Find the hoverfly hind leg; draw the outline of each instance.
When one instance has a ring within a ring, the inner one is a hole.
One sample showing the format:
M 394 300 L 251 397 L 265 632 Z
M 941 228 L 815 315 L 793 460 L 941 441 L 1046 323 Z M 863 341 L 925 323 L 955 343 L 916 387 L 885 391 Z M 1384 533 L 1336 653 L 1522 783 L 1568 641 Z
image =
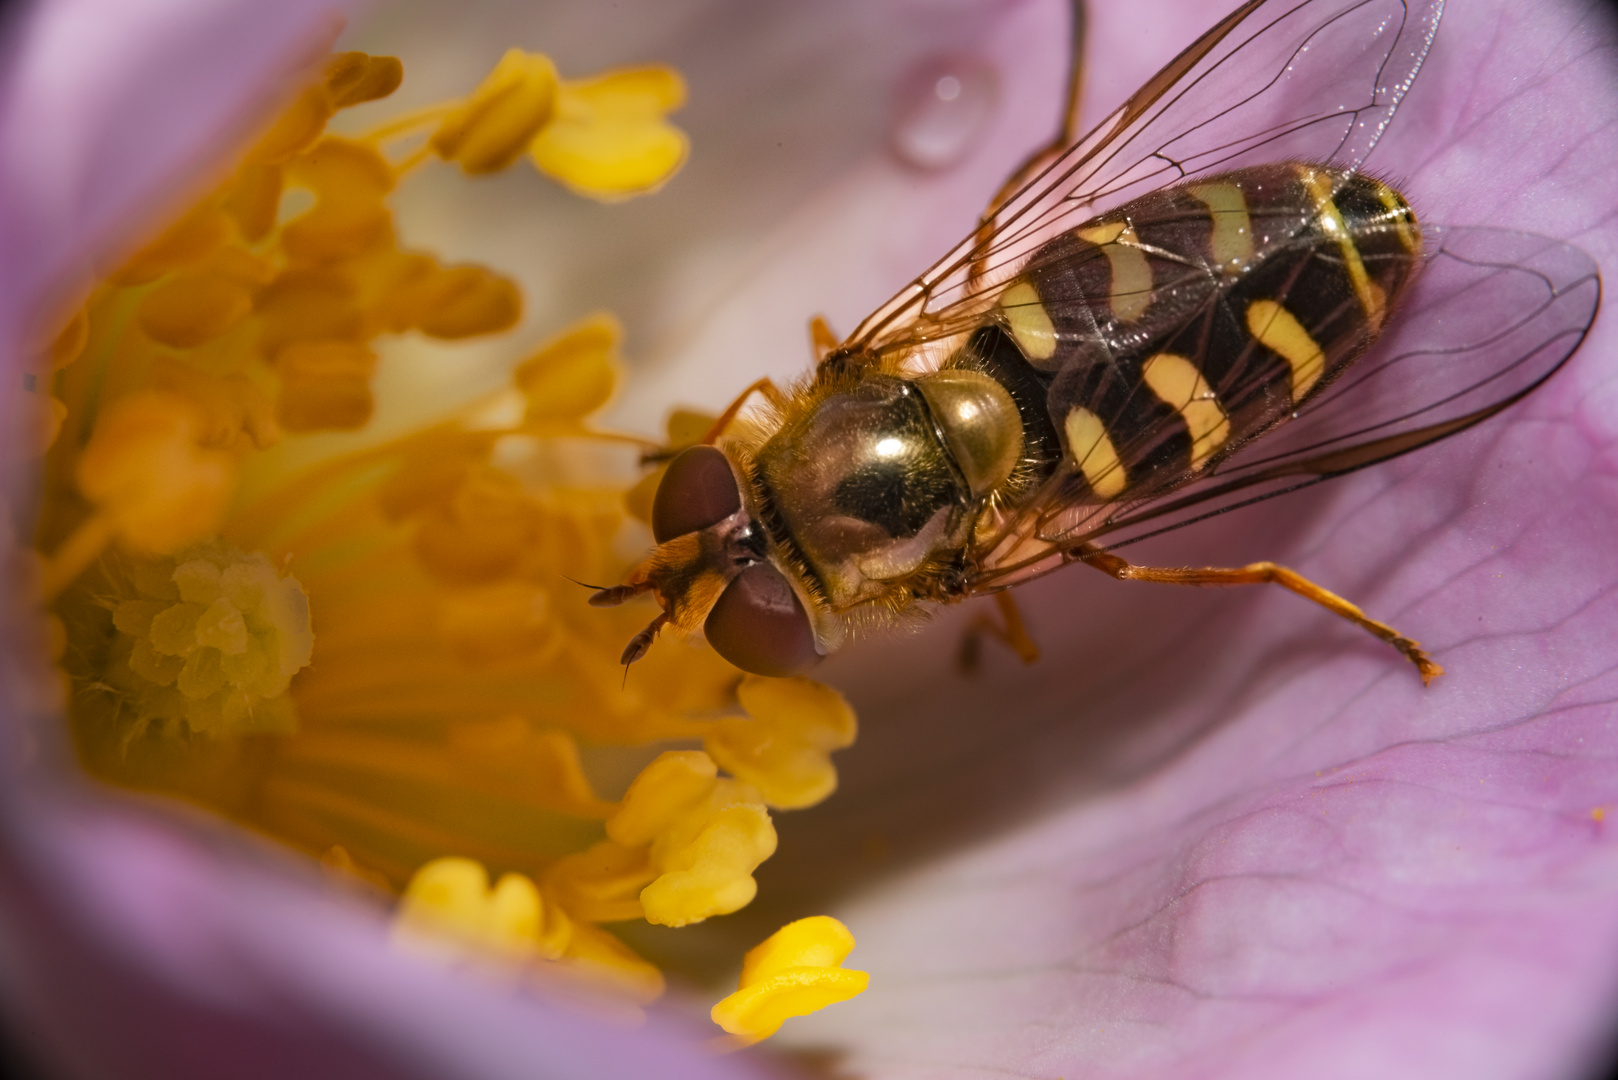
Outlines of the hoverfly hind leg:
M 980 614 L 969 624 L 957 656 L 957 667 L 964 674 L 974 674 L 981 664 L 982 642 L 985 637 L 999 641 L 1016 654 L 1024 664 L 1033 664 L 1040 658 L 1040 649 L 1030 634 L 1013 597 L 1008 590 L 992 594 L 1000 615 L 999 622 L 985 613 Z
M 1222 586 L 1273 583 L 1308 599 L 1363 629 L 1395 648 L 1416 666 L 1425 686 L 1444 673 L 1444 669 L 1421 648 L 1419 643 L 1400 634 L 1391 626 L 1370 618 L 1357 606 L 1286 567 L 1267 561 L 1234 568 L 1169 568 L 1136 566 L 1108 552 L 1085 545 L 1073 553 L 1079 560 L 1118 579 L 1196 586 Z

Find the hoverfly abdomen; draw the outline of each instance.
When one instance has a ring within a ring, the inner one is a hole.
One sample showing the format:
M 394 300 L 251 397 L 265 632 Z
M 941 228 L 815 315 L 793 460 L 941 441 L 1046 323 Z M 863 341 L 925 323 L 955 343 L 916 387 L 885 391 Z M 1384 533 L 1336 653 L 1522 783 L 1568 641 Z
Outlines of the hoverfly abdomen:
M 1393 188 L 1361 174 L 1292 162 L 1235 171 L 1152 193 L 1046 242 L 1000 295 L 997 317 L 1046 391 L 1049 421 L 1061 433 L 1067 465 L 1091 501 L 1111 501 L 1129 491 L 1157 488 L 1195 473 L 1291 413 L 1368 348 L 1421 259 L 1420 234 L 1408 205 Z

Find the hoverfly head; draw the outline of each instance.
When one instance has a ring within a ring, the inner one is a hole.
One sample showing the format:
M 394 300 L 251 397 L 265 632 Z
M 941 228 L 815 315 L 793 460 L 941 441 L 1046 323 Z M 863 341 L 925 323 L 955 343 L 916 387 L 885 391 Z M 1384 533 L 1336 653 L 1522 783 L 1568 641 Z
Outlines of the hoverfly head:
M 767 532 L 745 504 L 738 472 L 722 450 L 703 444 L 686 449 L 672 460 L 653 500 L 652 527 L 658 547 L 624 585 L 600 591 L 591 603 L 610 606 L 646 590 L 655 593 L 664 611 L 628 645 L 622 659 L 628 665 L 643 656 L 662 626 L 670 624 L 690 632 L 701 626 L 709 642 L 722 657 L 746 671 L 767 676 L 799 674 L 820 659 L 815 633 L 803 604 L 787 577 L 771 561 Z

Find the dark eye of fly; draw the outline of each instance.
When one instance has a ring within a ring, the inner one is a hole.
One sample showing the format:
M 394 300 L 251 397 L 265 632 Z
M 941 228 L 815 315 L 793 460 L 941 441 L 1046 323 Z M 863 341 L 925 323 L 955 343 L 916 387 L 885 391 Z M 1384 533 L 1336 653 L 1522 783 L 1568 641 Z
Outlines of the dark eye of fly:
M 741 669 L 764 676 L 781 677 L 802 673 L 820 659 L 811 625 L 799 599 L 782 574 L 766 561 L 750 566 L 733 579 L 707 617 L 704 630 L 711 645 L 724 658 Z
M 728 461 L 720 450 L 706 445 L 689 447 L 674 458 L 657 490 L 653 503 L 652 524 L 655 539 L 660 544 L 676 537 L 710 527 L 737 512 L 741 505 L 737 484 Z

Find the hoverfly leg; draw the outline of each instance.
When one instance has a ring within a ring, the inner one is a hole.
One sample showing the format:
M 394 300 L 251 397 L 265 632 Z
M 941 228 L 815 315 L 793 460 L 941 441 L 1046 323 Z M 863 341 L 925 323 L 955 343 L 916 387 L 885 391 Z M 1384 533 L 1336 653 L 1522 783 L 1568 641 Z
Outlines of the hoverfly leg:
M 669 622 L 669 616 L 665 612 L 659 614 L 650 624 L 632 638 L 621 655 L 621 663 L 626 667 L 643 658 L 649 650 L 661 628 Z
M 1425 686 L 1444 673 L 1444 669 L 1421 648 L 1419 643 L 1400 634 L 1392 627 L 1367 616 L 1359 607 L 1283 566 L 1267 561 L 1234 568 L 1169 568 L 1136 566 L 1108 552 L 1085 545 L 1073 553 L 1078 559 L 1118 579 L 1196 586 L 1222 586 L 1273 583 L 1308 599 L 1365 630 L 1395 648 L 1415 665 Z
M 1040 658 L 1040 650 L 1029 633 L 1014 598 L 1008 590 L 992 594 L 1001 618 L 997 621 L 987 614 L 979 614 L 968 627 L 958 654 L 957 665 L 964 675 L 974 673 L 980 665 L 982 640 L 986 637 L 999 641 L 1014 652 L 1024 664 L 1033 664 Z
M 788 398 L 769 377 L 764 377 L 751 384 L 742 391 L 718 417 L 700 442 L 705 445 L 713 445 L 735 419 L 750 397 L 755 393 L 761 394 L 772 406 L 781 407 L 787 404 Z
M 618 606 L 629 599 L 651 589 L 651 582 L 628 583 L 610 587 L 587 585 L 583 586 L 597 591 L 587 601 L 591 606 L 602 607 Z
M 997 190 L 980 218 L 976 236 L 979 251 L 984 253 L 973 261 L 969 275 L 969 285 L 976 286 L 984 276 L 986 259 L 999 210 L 1037 174 L 1057 159 L 1078 138 L 1083 81 L 1083 57 L 1087 36 L 1087 13 L 1085 0 L 1071 0 L 1071 35 L 1063 117 L 1057 131 L 1051 140 L 1033 150 L 1007 178 Z
M 817 364 L 823 361 L 841 342 L 823 316 L 816 314 L 810 321 L 809 331 L 813 353 Z

